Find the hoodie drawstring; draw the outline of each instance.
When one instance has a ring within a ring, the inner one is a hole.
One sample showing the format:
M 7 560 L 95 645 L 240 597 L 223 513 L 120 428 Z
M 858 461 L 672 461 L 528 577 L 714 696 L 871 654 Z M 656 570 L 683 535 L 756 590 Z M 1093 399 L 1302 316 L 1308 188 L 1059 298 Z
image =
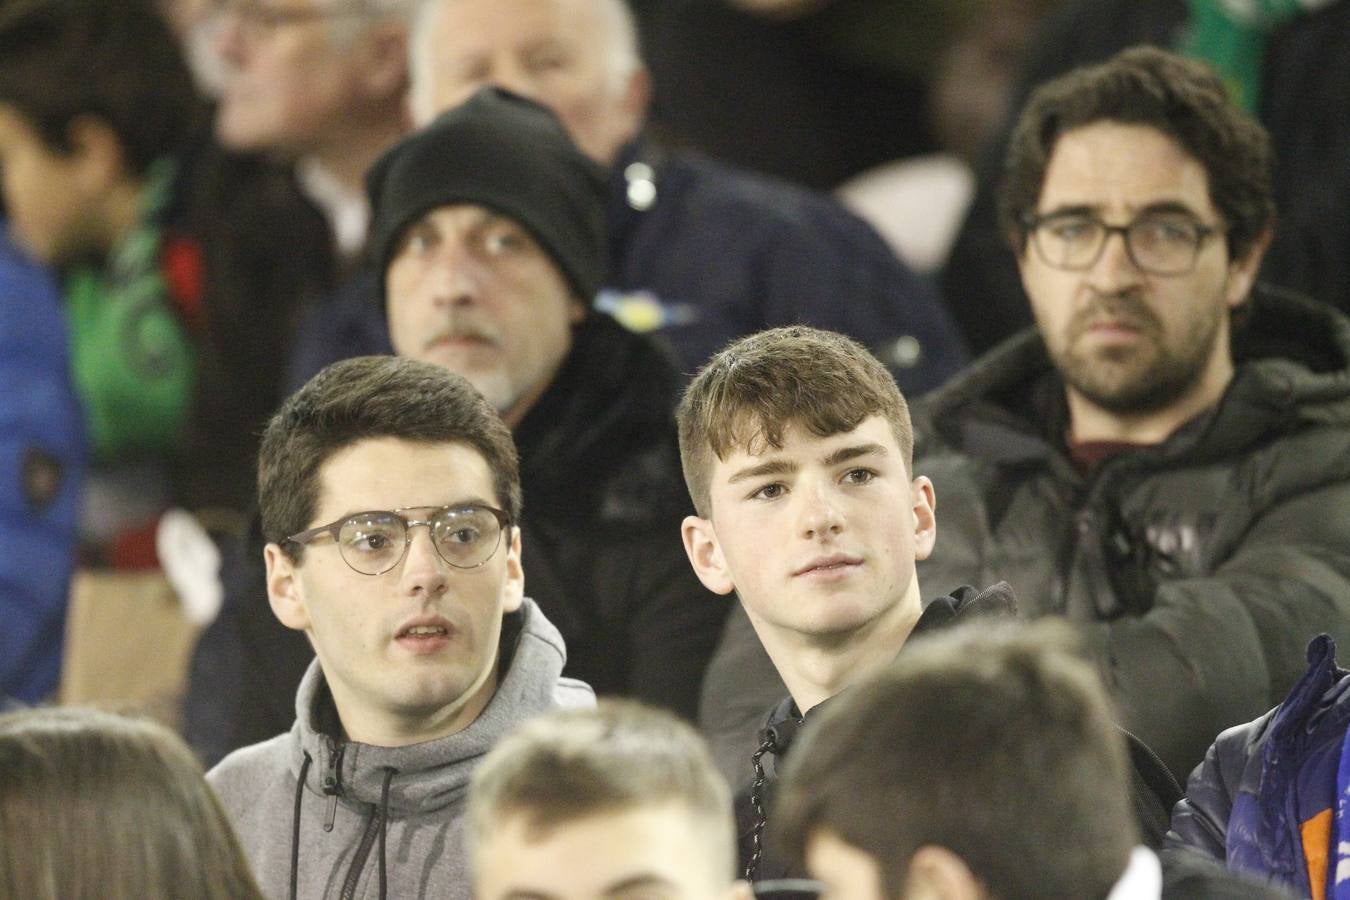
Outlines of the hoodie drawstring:
M 751 803 L 754 814 L 754 823 L 751 834 L 752 850 L 744 874 L 745 881 L 753 882 L 762 854 L 762 837 L 766 822 L 763 793 L 766 781 L 766 774 L 761 761 L 763 754 L 776 751 L 775 735 L 769 731 L 752 757 L 752 763 L 755 774 L 751 789 Z
M 386 841 L 389 797 L 392 778 L 397 774 L 397 770 L 391 767 L 386 767 L 384 776 L 381 794 L 379 847 L 380 851 L 379 866 L 379 894 L 380 900 L 387 900 Z
M 300 769 L 294 803 L 293 823 L 291 853 L 290 888 L 289 894 L 290 900 L 296 900 L 298 892 L 298 872 L 299 838 L 301 815 L 301 808 L 307 774 L 312 762 L 312 756 L 306 750 Z

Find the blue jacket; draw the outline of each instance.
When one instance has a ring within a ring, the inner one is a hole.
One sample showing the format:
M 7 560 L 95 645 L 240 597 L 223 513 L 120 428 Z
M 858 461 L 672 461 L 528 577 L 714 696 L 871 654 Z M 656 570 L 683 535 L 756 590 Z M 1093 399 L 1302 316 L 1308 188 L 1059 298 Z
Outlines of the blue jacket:
M 0 708 L 8 699 L 34 704 L 54 694 L 59 680 L 69 582 L 74 562 L 77 504 L 84 467 L 84 441 L 81 414 L 69 377 L 65 326 L 60 296 L 48 273 L 20 255 L 0 222 L 0 383 L 5 387 L 0 393 Z
M 1332 896 L 1333 867 L 1326 864 L 1332 840 L 1337 771 L 1350 717 L 1350 672 L 1336 666 L 1334 641 L 1325 634 L 1314 639 L 1307 648 L 1308 669 L 1281 705 L 1254 721 L 1228 729 L 1219 736 L 1189 780 L 1186 798 L 1176 806 L 1165 847 L 1192 850 L 1226 863 L 1228 867 L 1283 886 L 1305 897 Z M 1320 881 L 1316 895 L 1310 885 Z

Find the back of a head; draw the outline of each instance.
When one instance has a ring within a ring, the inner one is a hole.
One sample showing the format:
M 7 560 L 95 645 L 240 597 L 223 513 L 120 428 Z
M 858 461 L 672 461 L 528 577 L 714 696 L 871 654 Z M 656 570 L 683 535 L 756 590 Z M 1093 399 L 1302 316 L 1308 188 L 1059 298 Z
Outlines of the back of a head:
M 189 72 L 167 23 L 148 0 L 10 0 L 0 6 L 0 103 L 14 107 L 54 151 L 69 150 L 70 124 L 80 116 L 94 116 L 112 128 L 122 146 L 123 160 L 129 175 L 141 176 L 155 159 L 178 152 L 193 129 L 200 111 Z
M 190 751 L 174 734 L 156 724 L 88 710 L 39 709 L 0 715 L 0 897 L 33 900 L 139 900 L 178 897 L 211 898 L 261 898 L 223 812 Z
M 706 868 L 724 890 L 732 885 L 735 847 L 730 792 L 699 735 L 688 725 L 670 713 L 630 701 L 606 700 L 596 708 L 567 710 L 529 721 L 495 747 L 475 773 L 470 788 L 466 828 L 471 866 L 488 838 L 513 819 L 523 823 L 525 832 L 541 840 L 573 823 L 606 814 L 677 807 L 695 824 L 701 853 L 687 865 Z
M 913 642 L 892 669 L 845 692 L 823 709 L 787 762 L 774 820 L 789 851 L 801 854 L 813 833 L 828 832 L 877 860 L 888 897 L 902 897 L 910 860 L 921 847 L 938 846 L 956 855 L 993 896 L 1005 900 L 1082 900 L 1105 897 L 1125 869 L 1137 838 L 1129 799 L 1126 751 L 1103 688 L 1092 666 L 1073 652 L 1074 636 L 1063 623 L 1047 620 L 1022 628 L 993 628 L 984 622 Z
M 767 330 L 733 341 L 706 363 L 686 389 L 677 412 L 681 459 L 687 486 L 700 517 L 711 517 L 710 484 L 713 458 L 724 459 L 737 448 L 757 453 L 768 447 L 781 448 L 785 427 L 794 422 L 821 438 L 850 431 L 867 418 L 878 415 L 888 421 L 904 458 L 906 472 L 912 472 L 913 435 L 908 406 L 889 371 L 864 346 L 839 333 L 798 325 Z

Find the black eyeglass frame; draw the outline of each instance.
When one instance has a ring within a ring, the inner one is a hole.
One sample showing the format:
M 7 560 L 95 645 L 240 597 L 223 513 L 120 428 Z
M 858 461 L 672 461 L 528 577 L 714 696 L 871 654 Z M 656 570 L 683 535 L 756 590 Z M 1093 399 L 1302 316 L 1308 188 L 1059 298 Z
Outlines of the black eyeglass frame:
M 304 546 L 323 534 L 330 534 L 345 564 L 359 574 L 375 576 L 384 574 L 398 567 L 406 557 L 412 540 L 412 528 L 422 525 L 432 529 L 438 516 L 448 512 L 482 510 L 492 514 L 500 525 L 497 540 L 492 549 L 483 560 L 471 566 L 459 565 L 445 557 L 433 536 L 432 545 L 438 556 L 450 566 L 463 571 L 475 569 L 487 564 L 495 555 L 501 544 L 502 535 L 508 533 L 514 525 L 512 517 L 507 511 L 485 504 L 453 504 L 437 507 L 406 507 L 389 510 L 369 510 L 349 514 L 336 521 L 300 532 L 285 538 L 282 543 Z M 357 569 L 342 552 L 340 538 L 341 529 L 351 520 L 364 516 L 380 516 L 391 515 L 404 523 L 404 545 L 399 555 L 388 568 L 372 573 Z M 409 519 L 401 514 L 411 509 L 433 509 L 426 519 L 419 520 Z
M 1162 270 L 1142 264 L 1137 257 L 1130 235 L 1131 230 L 1150 219 L 1154 214 L 1146 213 L 1123 225 L 1110 225 L 1093 215 L 1061 211 L 1044 214 L 1026 213 L 1021 217 L 1020 223 L 1029 241 L 1035 246 L 1037 254 L 1045 265 L 1062 271 L 1081 272 L 1091 269 L 1100 259 L 1112 235 L 1119 234 L 1125 246 L 1127 255 L 1133 265 L 1145 273 L 1161 276 L 1172 276 L 1189 274 L 1194 271 L 1201 250 L 1208 239 L 1217 234 L 1227 234 L 1226 229 L 1193 220 L 1186 224 L 1194 230 L 1195 238 L 1189 263 L 1183 268 Z M 1052 260 L 1036 236 L 1043 226 L 1056 220 L 1065 220 L 1073 217 L 1087 218 L 1102 229 L 1102 237 L 1091 257 L 1083 263 L 1070 265 Z

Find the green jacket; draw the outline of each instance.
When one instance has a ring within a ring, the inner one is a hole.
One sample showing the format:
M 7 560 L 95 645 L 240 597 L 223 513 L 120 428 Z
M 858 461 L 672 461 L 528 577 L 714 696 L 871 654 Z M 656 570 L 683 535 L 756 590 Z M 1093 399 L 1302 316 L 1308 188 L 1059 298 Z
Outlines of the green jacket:
M 1252 719 L 1278 702 L 1302 673 L 1306 642 L 1320 631 L 1350 640 L 1350 320 L 1339 312 L 1287 294 L 1259 290 L 1234 338 L 1235 378 L 1217 406 L 1158 446 L 1122 452 L 1084 476 L 1070 463 L 1063 445 L 1067 413 L 1061 384 L 1034 330 L 1015 336 L 916 409 L 916 473 L 931 476 L 937 491 L 939 532 L 933 557 L 919 566 L 923 583 L 1009 581 L 1025 615 L 1061 614 L 1078 623 L 1121 707 L 1123 724 L 1154 749 L 1182 780 L 1221 729 Z

